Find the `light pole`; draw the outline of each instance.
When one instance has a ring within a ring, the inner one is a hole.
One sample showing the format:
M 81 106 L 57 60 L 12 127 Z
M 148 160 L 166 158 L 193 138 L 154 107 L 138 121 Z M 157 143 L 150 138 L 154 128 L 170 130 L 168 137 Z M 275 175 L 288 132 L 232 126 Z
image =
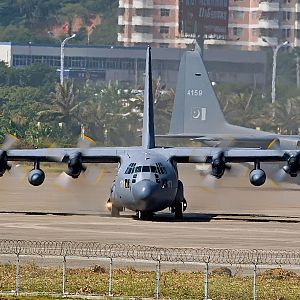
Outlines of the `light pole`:
M 297 88 L 299 88 L 300 86 L 300 64 L 299 66 L 300 62 L 300 58 L 297 52 L 294 53 L 296 57 L 296 80 Z
M 61 58 L 60 75 L 60 84 L 63 85 L 64 79 L 64 47 L 67 42 L 71 39 L 76 37 L 76 34 L 71 35 L 73 36 L 68 37 L 62 41 L 61 46 Z
M 273 104 L 275 103 L 276 91 L 276 74 L 277 60 L 277 56 L 279 49 L 283 47 L 288 46 L 289 42 L 287 41 L 284 42 L 280 44 L 275 47 L 271 44 L 264 38 L 261 39 L 272 47 L 273 53 L 273 60 L 272 79 L 272 84 L 271 99 L 271 103 Z

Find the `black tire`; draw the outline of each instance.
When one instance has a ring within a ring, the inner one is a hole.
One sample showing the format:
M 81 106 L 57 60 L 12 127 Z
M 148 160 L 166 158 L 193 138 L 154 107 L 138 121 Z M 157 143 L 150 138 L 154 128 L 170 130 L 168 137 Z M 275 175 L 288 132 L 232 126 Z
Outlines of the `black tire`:
M 139 211 L 138 210 L 137 215 L 138 219 L 141 220 L 151 220 L 153 217 L 153 212 Z
M 175 214 L 175 218 L 176 220 L 180 220 L 183 219 L 183 208 L 182 203 L 180 203 L 176 205 L 174 210 Z

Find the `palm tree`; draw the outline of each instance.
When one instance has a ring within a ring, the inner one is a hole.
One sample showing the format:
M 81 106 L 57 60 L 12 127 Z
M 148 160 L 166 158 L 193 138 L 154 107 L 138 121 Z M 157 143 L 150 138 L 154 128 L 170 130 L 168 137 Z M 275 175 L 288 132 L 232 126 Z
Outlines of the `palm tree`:
M 80 118 L 88 133 L 101 144 L 112 145 L 132 145 L 136 143 L 137 138 L 137 130 L 139 122 L 139 105 L 131 91 L 122 89 L 116 84 L 109 83 L 104 89 L 94 88 L 87 88 L 85 97 L 89 100 L 81 107 Z
M 299 133 L 300 123 L 299 114 L 300 116 L 300 97 L 294 97 L 296 98 L 291 98 L 287 99 L 284 103 L 280 102 L 275 103 L 274 107 L 275 109 L 275 123 L 282 134 L 297 134 Z
M 79 123 L 79 118 L 78 114 L 80 105 L 82 105 L 82 102 L 79 102 L 78 98 L 79 94 L 79 90 L 72 81 L 64 81 L 64 84 L 62 85 L 58 83 L 56 86 L 55 93 L 50 93 L 49 98 L 51 104 L 49 105 L 47 110 L 41 111 L 38 114 L 40 120 L 42 120 L 59 123 L 63 123 L 67 130 L 67 132 L 71 133 L 80 128 Z

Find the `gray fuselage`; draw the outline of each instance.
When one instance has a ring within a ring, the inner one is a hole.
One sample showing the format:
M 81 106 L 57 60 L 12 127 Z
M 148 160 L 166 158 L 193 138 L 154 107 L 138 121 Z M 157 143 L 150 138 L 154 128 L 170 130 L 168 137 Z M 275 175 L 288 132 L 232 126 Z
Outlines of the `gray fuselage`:
M 178 174 L 176 165 L 171 163 L 166 157 L 157 153 L 152 150 L 138 151 L 133 157 L 123 156 L 121 160 L 117 175 L 112 185 L 110 198 L 113 204 L 117 207 L 123 207 L 135 211 L 146 211 L 153 212 L 160 211 L 173 205 L 176 198 L 178 183 Z

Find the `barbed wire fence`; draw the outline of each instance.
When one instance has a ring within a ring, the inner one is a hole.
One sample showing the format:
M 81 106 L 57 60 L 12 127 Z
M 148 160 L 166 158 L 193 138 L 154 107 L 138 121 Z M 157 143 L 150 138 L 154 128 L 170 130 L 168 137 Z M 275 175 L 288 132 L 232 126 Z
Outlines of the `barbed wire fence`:
M 20 294 L 20 256 L 61 257 L 63 258 L 62 292 L 63 296 L 66 292 L 66 267 L 67 257 L 109 259 L 109 274 L 108 295 L 113 296 L 113 287 L 112 282 L 113 278 L 113 261 L 118 259 L 137 260 L 156 262 L 156 289 L 155 293 L 157 300 L 160 296 L 160 285 L 161 263 L 195 263 L 205 265 L 204 280 L 204 300 L 209 299 L 208 283 L 209 265 L 253 265 L 253 299 L 256 300 L 256 286 L 257 266 L 300 266 L 300 251 L 249 249 L 224 249 L 202 248 L 167 248 L 139 245 L 117 244 L 107 244 L 96 242 L 54 241 L 42 241 L 10 240 L 2 239 L 0 242 L 0 255 L 16 255 L 16 281 L 15 294 Z

